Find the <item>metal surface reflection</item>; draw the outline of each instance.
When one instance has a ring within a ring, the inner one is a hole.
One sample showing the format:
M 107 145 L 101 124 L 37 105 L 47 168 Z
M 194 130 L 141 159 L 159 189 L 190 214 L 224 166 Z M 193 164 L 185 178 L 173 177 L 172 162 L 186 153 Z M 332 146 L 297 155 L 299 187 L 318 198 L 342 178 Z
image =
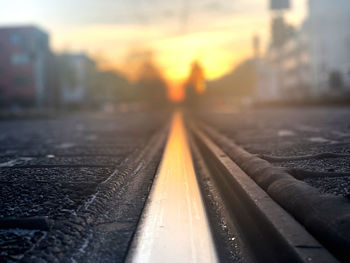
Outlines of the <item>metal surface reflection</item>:
M 128 261 L 129 262 L 218 262 L 203 203 L 198 186 L 191 155 L 185 131 L 181 112 L 176 112 L 173 117 L 171 130 L 160 168 L 157 175 L 139 228 Z

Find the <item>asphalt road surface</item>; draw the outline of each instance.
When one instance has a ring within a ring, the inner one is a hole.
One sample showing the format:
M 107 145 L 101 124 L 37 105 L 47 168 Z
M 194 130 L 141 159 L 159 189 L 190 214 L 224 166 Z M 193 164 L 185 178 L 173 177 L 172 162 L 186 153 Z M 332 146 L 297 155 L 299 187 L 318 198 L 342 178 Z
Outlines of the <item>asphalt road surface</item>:
M 350 190 L 350 108 L 314 107 L 303 107 L 299 108 L 265 108 L 225 111 L 213 111 L 197 113 L 195 116 L 221 132 L 251 153 L 260 155 L 275 165 L 300 171 L 309 175 L 304 180 L 324 193 L 349 196 Z M 317 156 L 325 152 L 326 156 Z M 335 156 L 329 155 L 335 152 Z
M 169 118 L 165 113 L 130 113 L 113 115 L 101 114 L 51 118 L 7 120 L 0 121 L 0 221 L 0 262 L 9 262 L 23 260 L 36 261 L 37 257 L 52 262 L 74 262 L 82 257 L 77 251 L 84 255 L 93 239 L 103 244 L 96 232 L 97 226 L 104 226 L 98 230 L 106 235 L 110 232 L 119 234 L 112 236 L 114 248 L 105 253 L 100 260 L 112 258 L 122 261 L 135 228 L 161 155 L 157 153 L 149 165 L 143 168 L 144 160 L 133 163 L 137 157 L 153 136 L 165 125 Z M 121 219 L 113 225 L 108 216 L 114 212 L 107 206 L 110 195 L 115 192 L 118 196 L 114 200 L 119 203 L 115 209 L 119 211 Z M 148 173 L 136 180 L 131 176 L 143 169 L 148 169 Z M 108 227 L 114 230 L 109 232 Z

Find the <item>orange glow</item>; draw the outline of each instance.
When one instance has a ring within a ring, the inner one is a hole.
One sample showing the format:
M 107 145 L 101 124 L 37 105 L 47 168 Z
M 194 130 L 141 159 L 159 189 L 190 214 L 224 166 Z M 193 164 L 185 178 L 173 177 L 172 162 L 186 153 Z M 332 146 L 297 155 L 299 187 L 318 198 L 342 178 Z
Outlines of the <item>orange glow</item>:
M 140 63 L 147 50 L 153 50 L 152 58 L 168 86 L 168 93 L 170 98 L 175 101 L 181 101 L 184 96 L 183 85 L 187 80 L 193 61 L 198 61 L 205 72 L 206 81 L 218 78 L 231 71 L 238 62 L 247 57 L 251 56 L 251 36 L 257 32 L 262 36 L 267 35 L 268 27 L 268 20 L 263 17 L 245 17 L 233 16 L 230 20 L 218 21 L 203 30 L 199 28 L 185 34 L 170 32 L 168 25 L 152 25 L 145 30 L 145 26 L 115 25 L 88 25 L 70 28 L 63 28 L 59 29 L 53 39 L 53 44 L 56 50 L 87 51 L 92 57 L 97 59 L 100 68 L 116 70 L 122 73 L 132 82 L 137 81 Z M 255 22 L 247 22 L 251 20 Z
M 171 100 L 175 102 L 179 102 L 183 101 L 185 97 L 184 84 L 180 82 L 173 81 L 167 83 L 168 87 L 168 96 Z

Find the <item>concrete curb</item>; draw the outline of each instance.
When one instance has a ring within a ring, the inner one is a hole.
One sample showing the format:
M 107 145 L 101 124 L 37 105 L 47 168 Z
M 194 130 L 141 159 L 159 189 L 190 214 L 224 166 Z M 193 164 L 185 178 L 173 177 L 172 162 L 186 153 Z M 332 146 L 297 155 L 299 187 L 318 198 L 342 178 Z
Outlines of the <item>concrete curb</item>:
M 220 193 L 223 197 L 224 203 L 231 215 L 231 221 L 236 222 L 236 226 L 240 233 L 248 248 L 248 255 L 253 258 L 253 262 L 311 262 L 338 262 L 332 255 L 289 214 L 283 209 L 240 168 L 216 145 L 202 132 L 194 129 L 193 130 L 195 141 L 210 171 L 211 177 L 215 182 L 218 188 Z
M 274 166 L 268 162 L 257 157 L 249 153 L 221 134 L 212 128 L 202 123 L 195 126 L 205 132 L 213 141 L 217 143 L 230 158 L 239 165 L 242 170 L 246 173 L 279 204 L 292 215 L 314 236 L 341 261 L 347 261 L 350 257 L 350 202 L 347 198 L 320 194 L 318 190 L 303 182 L 298 180 L 283 170 Z

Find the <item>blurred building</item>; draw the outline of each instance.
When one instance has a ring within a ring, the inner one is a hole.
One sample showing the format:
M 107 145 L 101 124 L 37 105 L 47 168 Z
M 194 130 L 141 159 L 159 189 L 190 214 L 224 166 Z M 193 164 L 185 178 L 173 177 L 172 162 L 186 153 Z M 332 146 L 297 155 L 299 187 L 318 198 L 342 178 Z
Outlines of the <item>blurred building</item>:
M 308 16 L 302 25 L 299 30 L 292 30 L 287 26 L 281 26 L 285 23 L 279 22 L 279 26 L 276 26 L 276 18 L 274 17 L 272 23 L 272 38 L 268 49 L 265 55 L 256 59 L 256 65 L 258 74 L 257 89 L 258 99 L 267 101 L 276 100 L 300 100 L 310 98 L 314 99 L 332 96 L 342 96 L 346 93 L 350 93 L 350 32 L 349 28 L 350 22 L 350 1 L 346 0 L 337 0 L 336 3 L 332 0 L 309 0 L 308 4 L 309 12 Z
M 60 99 L 60 104 L 63 106 L 76 106 L 89 103 L 91 99 L 90 95 L 93 88 L 96 83 L 97 70 L 96 67 L 95 62 L 86 55 L 82 53 L 75 54 L 69 53 L 65 53 L 56 55 L 55 62 L 56 60 L 56 68 L 58 91 Z
M 51 52 L 49 46 L 49 37 L 47 33 L 36 27 L 32 26 L 20 26 L 16 27 L 0 27 L 0 100 L 1 106 L 18 105 L 31 105 L 44 106 L 47 102 L 49 95 L 49 76 Z
M 338 92 L 342 90 L 350 90 L 350 4 L 350 0 L 309 0 L 309 16 L 306 23 L 309 37 L 310 61 L 312 71 L 313 93 L 329 93 L 329 91 Z
M 105 71 L 100 71 L 97 73 L 96 84 L 91 93 L 91 98 L 93 101 L 94 105 L 100 106 L 102 105 L 111 104 L 126 103 L 134 101 L 137 95 L 136 93 L 137 91 L 135 86 L 131 85 L 127 79 L 121 74 L 113 70 L 107 70 Z

